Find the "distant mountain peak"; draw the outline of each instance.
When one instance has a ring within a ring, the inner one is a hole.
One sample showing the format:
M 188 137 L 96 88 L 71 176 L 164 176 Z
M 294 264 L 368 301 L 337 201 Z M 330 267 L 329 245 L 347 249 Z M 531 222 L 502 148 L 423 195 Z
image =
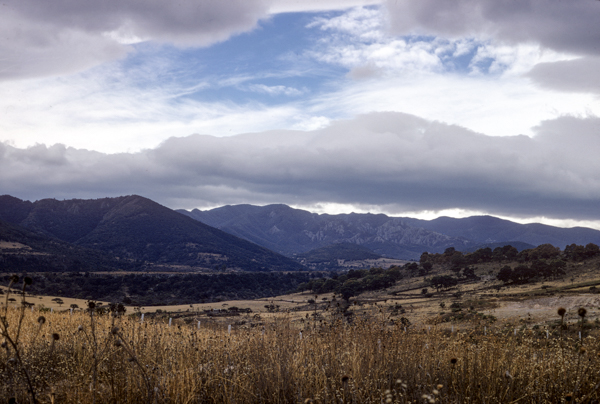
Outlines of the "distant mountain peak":
M 379 255 L 404 259 L 417 259 L 423 251 L 442 252 L 449 247 L 454 247 L 458 250 L 468 250 L 483 244 L 492 244 L 509 240 L 535 246 L 548 243 L 560 247 L 573 243 L 585 245 L 590 242 L 600 244 L 600 231 L 584 228 L 567 229 L 537 224 L 523 225 L 488 215 L 482 215 L 463 218 L 441 217 L 431 220 L 423 220 L 404 217 L 391 217 L 384 214 L 360 213 L 338 214 L 318 214 L 278 204 L 265 206 L 239 205 L 226 206 L 206 211 L 195 210 L 191 212 L 179 211 L 200 221 L 289 256 L 302 253 L 336 243 L 348 242 L 367 247 Z

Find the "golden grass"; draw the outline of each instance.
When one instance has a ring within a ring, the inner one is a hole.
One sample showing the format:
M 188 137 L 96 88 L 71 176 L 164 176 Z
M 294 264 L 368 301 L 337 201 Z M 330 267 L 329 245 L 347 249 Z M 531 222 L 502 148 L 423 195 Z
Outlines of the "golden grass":
M 402 326 L 391 326 L 377 313 L 356 319 L 351 325 L 335 319 L 325 322 L 293 322 L 286 314 L 281 314 L 262 326 L 228 332 L 226 327 L 174 324 L 170 327 L 164 322 L 146 321 L 142 324 L 137 316 L 114 317 L 109 315 L 91 317 L 85 312 L 43 314 L 46 320 L 42 325 L 38 321 L 39 313 L 9 308 L 7 314 L 8 333 L 13 336 L 22 315 L 22 328 L 18 348 L 22 363 L 16 359 L 17 352 L 8 344 L 0 350 L 0 397 L 5 400 L 15 397 L 19 403 L 31 401 L 24 370 L 29 374 L 37 402 L 76 403 L 301 403 L 310 398 L 318 403 L 346 402 L 359 403 L 418 403 L 429 402 L 452 403 L 561 403 L 571 393 L 573 402 L 599 398 L 600 346 L 595 338 L 585 338 L 583 343 L 565 336 L 546 339 L 545 333 L 521 332 L 514 336 L 513 328 L 481 329 L 475 328 L 468 333 L 449 333 L 447 329 L 404 330 Z

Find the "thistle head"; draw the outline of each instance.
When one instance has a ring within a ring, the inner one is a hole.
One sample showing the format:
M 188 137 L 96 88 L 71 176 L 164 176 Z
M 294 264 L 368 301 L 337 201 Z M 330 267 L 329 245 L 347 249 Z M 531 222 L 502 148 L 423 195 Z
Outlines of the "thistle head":
M 557 311 L 558 315 L 562 317 L 566 314 L 566 309 L 562 307 L 560 307 Z
M 582 307 L 578 309 L 578 315 L 582 318 L 584 318 L 586 316 L 587 312 L 588 311 L 584 308 Z

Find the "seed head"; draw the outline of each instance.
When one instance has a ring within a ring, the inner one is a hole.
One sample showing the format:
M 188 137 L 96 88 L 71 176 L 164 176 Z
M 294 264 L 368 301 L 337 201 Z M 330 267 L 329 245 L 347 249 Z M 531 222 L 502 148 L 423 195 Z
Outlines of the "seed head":
M 565 401 L 569 401 L 568 402 L 572 401 L 573 395 L 570 393 L 565 396 Z
M 122 345 L 122 343 L 120 339 L 117 339 L 114 343 L 115 346 L 117 347 L 121 347 Z
M 343 375 L 341 380 L 343 384 L 349 383 L 348 382 L 350 378 L 349 376 L 345 375 Z
M 88 301 L 90 302 L 87 302 L 88 306 L 88 308 L 92 310 L 95 309 L 96 305 L 96 303 L 92 301 Z
M 27 285 L 31 285 L 32 283 L 32 278 L 27 276 L 25 277 L 24 278 L 24 283 Z
M 38 322 L 40 326 L 44 324 L 46 322 L 46 318 L 43 316 L 39 316 L 37 320 L 37 322 Z
M 457 358 L 454 358 L 454 357 L 450 359 L 450 363 L 453 365 L 455 365 L 457 362 Z
M 114 335 L 118 334 L 119 330 L 119 328 L 115 326 L 115 328 L 114 326 L 111 330 L 111 333 Z
M 12 275 L 10 278 L 10 281 L 13 283 L 18 283 L 19 279 L 20 278 L 16 275 Z
M 52 340 L 57 341 L 61 338 L 60 337 L 58 333 L 54 333 L 52 335 L 51 334 Z
M 566 309 L 562 307 L 560 307 L 557 311 L 558 315 L 562 317 L 566 314 Z
M 584 308 L 582 307 L 578 309 L 578 315 L 583 318 L 586 316 L 587 312 L 588 311 Z

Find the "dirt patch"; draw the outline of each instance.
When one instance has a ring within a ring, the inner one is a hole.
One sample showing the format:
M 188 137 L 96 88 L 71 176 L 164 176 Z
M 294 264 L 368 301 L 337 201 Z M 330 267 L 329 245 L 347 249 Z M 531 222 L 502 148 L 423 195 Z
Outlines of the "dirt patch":
M 31 247 L 28 246 L 21 243 L 15 242 L 11 242 L 0 240 L 0 250 L 9 249 L 20 249 L 31 250 Z

